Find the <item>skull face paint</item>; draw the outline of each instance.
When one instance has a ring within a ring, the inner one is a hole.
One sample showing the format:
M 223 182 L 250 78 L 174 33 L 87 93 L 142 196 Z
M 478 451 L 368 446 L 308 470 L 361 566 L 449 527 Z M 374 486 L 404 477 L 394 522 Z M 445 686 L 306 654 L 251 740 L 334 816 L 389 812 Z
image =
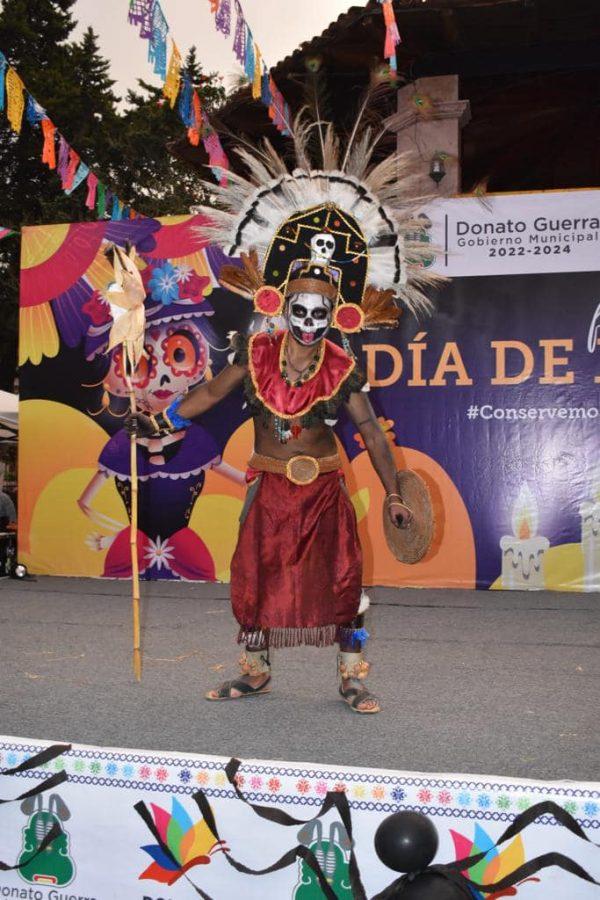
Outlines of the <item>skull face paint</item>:
M 290 296 L 287 304 L 286 315 L 289 329 L 293 337 L 301 344 L 307 346 L 314 345 L 324 338 L 331 326 L 332 316 L 332 303 L 320 294 L 310 293 L 297 293 Z
M 311 240 L 311 261 L 326 264 L 332 261 L 335 250 L 335 239 L 331 234 L 325 233 L 317 233 Z

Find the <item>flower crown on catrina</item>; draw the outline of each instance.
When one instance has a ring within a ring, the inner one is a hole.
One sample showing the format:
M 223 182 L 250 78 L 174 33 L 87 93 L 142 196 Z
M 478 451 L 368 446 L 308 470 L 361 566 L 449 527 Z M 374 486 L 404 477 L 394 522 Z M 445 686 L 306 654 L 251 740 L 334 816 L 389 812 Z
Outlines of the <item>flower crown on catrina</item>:
M 228 186 L 209 187 L 218 208 L 198 208 L 210 221 L 200 229 L 204 238 L 222 247 L 231 256 L 239 255 L 240 265 L 223 264 L 218 277 L 222 286 L 253 301 L 255 310 L 270 318 L 281 314 L 286 297 L 293 293 L 326 291 L 335 306 L 334 325 L 344 333 L 397 325 L 403 306 L 416 315 L 430 311 L 433 305 L 425 292 L 446 280 L 429 269 L 433 250 L 426 233 L 428 220 L 417 214 L 429 197 L 415 196 L 414 187 L 417 174 L 414 157 L 394 153 L 377 164 L 371 164 L 377 140 L 372 127 L 367 125 L 359 134 L 360 115 L 344 153 L 331 124 L 321 133 L 321 158 L 316 169 L 309 156 L 309 138 L 314 126 L 303 110 L 296 119 L 292 131 L 296 165 L 290 173 L 284 160 L 266 139 L 261 148 L 235 147 L 246 174 L 228 172 Z

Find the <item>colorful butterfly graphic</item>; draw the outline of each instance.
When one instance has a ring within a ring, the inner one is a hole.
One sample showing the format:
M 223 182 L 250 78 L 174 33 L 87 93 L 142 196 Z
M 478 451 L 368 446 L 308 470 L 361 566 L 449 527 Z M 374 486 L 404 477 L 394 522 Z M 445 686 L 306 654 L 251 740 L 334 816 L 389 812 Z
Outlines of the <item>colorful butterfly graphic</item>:
M 153 859 L 152 864 L 139 876 L 140 880 L 151 880 L 171 886 L 194 866 L 210 864 L 212 855 L 219 851 L 229 851 L 224 841 L 217 841 L 203 818 L 194 824 L 186 811 L 176 798 L 172 798 L 172 813 L 154 804 L 150 804 L 156 829 L 169 854 L 158 843 L 141 847 Z
M 461 859 L 487 851 L 487 855 L 479 862 L 462 873 L 478 884 L 490 884 L 498 881 L 513 872 L 525 862 L 525 853 L 521 837 L 517 836 L 506 848 L 498 851 L 493 840 L 480 825 L 476 823 L 473 840 L 455 831 L 450 830 L 455 846 L 456 860 Z M 518 887 L 527 881 L 539 882 L 539 878 L 527 878 L 515 885 L 493 893 L 484 895 L 474 888 L 470 888 L 476 900 L 499 900 L 499 898 L 515 896 L 518 892 Z

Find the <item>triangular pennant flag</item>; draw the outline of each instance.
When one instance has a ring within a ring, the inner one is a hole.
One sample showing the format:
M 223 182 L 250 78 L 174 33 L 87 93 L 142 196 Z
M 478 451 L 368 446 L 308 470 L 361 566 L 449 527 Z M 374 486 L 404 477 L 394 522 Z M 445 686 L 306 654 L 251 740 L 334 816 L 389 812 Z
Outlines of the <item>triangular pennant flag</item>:
M 174 40 L 172 42 L 172 50 L 168 68 L 167 75 L 163 89 L 163 94 L 169 101 L 171 108 L 174 108 L 179 93 L 181 82 L 181 76 L 182 58 L 179 50 Z
M 236 24 L 233 45 L 233 50 L 238 62 L 242 65 L 244 64 L 246 43 L 246 25 L 242 9 L 239 0 L 235 0 L 236 17 Z
M 202 112 L 200 98 L 197 91 L 194 89 L 192 97 L 192 123 L 188 129 L 188 138 L 190 143 L 194 146 L 198 146 L 200 141 L 201 128 L 202 124 Z
M 98 183 L 98 178 L 94 173 L 90 172 L 87 179 L 87 186 L 88 190 L 85 204 L 88 209 L 94 209 L 96 202 L 96 194 Z
M 0 51 L 0 110 L 4 110 L 5 102 L 5 82 L 6 72 L 8 65 L 5 55 Z
M 69 148 L 68 163 L 62 186 L 67 193 L 72 188 L 76 171 L 80 162 L 80 158 L 78 153 L 71 147 Z
M 56 127 L 48 117 L 42 119 L 41 126 L 44 137 L 44 141 L 42 153 L 42 162 L 48 165 L 51 170 L 56 169 L 56 160 L 55 141 Z
M 262 62 L 261 53 L 258 45 L 254 44 L 254 68 L 252 80 L 252 97 L 255 99 L 261 99 L 262 68 Z
M 12 67 L 9 67 L 6 77 L 7 105 L 7 116 L 12 129 L 15 133 L 20 133 L 21 129 L 25 104 L 24 93 L 25 87 L 20 77 Z
M 155 0 L 152 7 L 151 30 L 149 38 L 148 55 L 148 59 L 153 65 L 155 74 L 159 75 L 164 81 L 166 78 L 167 53 L 166 48 L 167 37 L 169 30 L 169 26 L 161 6 L 159 0 Z
M 81 162 L 74 175 L 71 185 L 64 191 L 68 195 L 72 194 L 77 189 L 87 176 L 89 173 L 89 167 L 85 163 Z
M 217 30 L 221 32 L 226 36 L 230 35 L 231 23 L 231 4 L 230 0 L 220 0 L 220 2 L 215 17 L 215 23 Z
M 104 217 L 106 213 L 106 189 L 104 184 L 98 181 L 97 187 L 96 210 L 97 216 L 99 219 Z

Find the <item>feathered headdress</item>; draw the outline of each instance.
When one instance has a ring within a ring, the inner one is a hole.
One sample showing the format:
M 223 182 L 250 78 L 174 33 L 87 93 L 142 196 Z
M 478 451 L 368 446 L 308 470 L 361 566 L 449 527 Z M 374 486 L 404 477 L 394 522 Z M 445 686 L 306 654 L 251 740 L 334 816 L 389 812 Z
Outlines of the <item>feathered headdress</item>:
M 254 301 L 255 310 L 269 316 L 280 314 L 289 284 L 295 280 L 298 267 L 323 264 L 339 286 L 334 325 L 347 332 L 396 324 L 403 305 L 415 314 L 427 312 L 433 307 L 425 291 L 445 280 L 428 269 L 433 253 L 426 234 L 427 220 L 417 214 L 429 197 L 415 196 L 416 166 L 411 155 L 393 153 L 381 162 L 373 163 L 373 153 L 378 139 L 370 125 L 358 134 L 360 115 L 344 152 L 331 124 L 321 134 L 319 167 L 313 166 L 309 147 L 313 126 L 303 110 L 297 117 L 292 131 L 296 166 L 291 170 L 267 139 L 259 148 L 236 147 L 246 174 L 229 172 L 227 187 L 210 187 L 217 208 L 199 208 L 212 223 L 202 229 L 205 237 L 224 248 L 230 256 L 240 254 L 242 266 L 224 265 L 218 278 L 223 286 Z

